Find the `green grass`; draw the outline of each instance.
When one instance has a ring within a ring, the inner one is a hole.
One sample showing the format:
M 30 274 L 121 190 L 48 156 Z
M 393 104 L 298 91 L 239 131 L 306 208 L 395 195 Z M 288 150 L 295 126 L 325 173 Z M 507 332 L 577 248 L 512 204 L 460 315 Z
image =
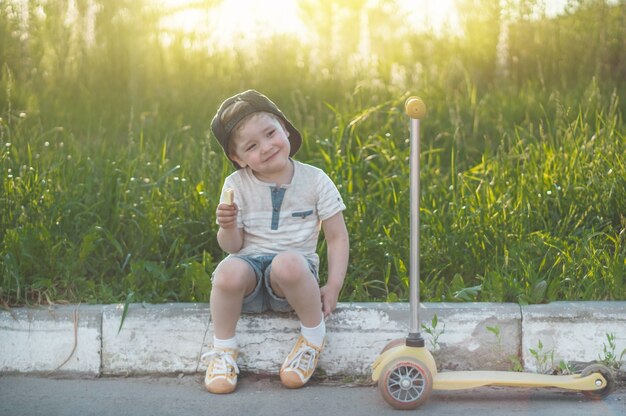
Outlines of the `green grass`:
M 500 143 L 493 150 L 487 148 L 475 163 L 457 161 L 459 149 L 444 150 L 433 143 L 428 118 L 423 123 L 421 219 L 421 247 L 422 297 L 432 301 L 510 301 L 524 303 L 538 303 L 561 299 L 624 299 L 623 279 L 625 259 L 624 234 L 626 202 L 625 142 L 616 97 L 605 108 L 600 109 L 595 105 L 568 111 L 555 120 L 544 118 L 503 131 Z M 384 128 L 375 134 L 370 127 L 365 140 L 356 132 L 337 129 L 339 136 L 327 143 L 328 151 L 322 151 L 325 168 L 337 177 L 347 195 L 349 228 L 353 234 L 352 249 L 354 260 L 344 297 L 350 300 L 392 300 L 408 298 L 407 264 L 409 247 L 408 146 L 404 143 L 406 135 L 399 127 L 394 134 Z M 402 120 L 400 114 L 390 107 L 385 115 Z M 498 107 L 506 111 L 506 102 Z
M 215 242 L 214 210 L 222 180 L 231 168 L 205 137 L 194 137 L 185 129 L 151 137 L 142 133 L 114 146 L 85 147 L 71 132 L 58 128 L 38 133 L 26 116 L 9 125 L 1 122 L 1 234 L 2 301 L 11 304 L 59 302 L 119 302 L 129 297 L 148 302 L 208 300 L 210 273 L 222 255 Z M 554 119 L 547 117 L 505 129 L 497 146 L 484 149 L 478 161 L 459 160 L 461 141 L 447 149 L 438 146 L 438 133 L 430 127 L 430 116 L 422 122 L 421 269 L 423 299 L 431 301 L 503 301 L 537 303 L 560 299 L 624 299 L 626 204 L 626 148 L 616 96 L 607 105 L 572 108 Z M 330 137 L 309 134 L 300 159 L 323 167 L 337 182 L 348 206 L 345 214 L 351 237 L 351 261 L 342 301 L 392 301 L 408 299 L 409 211 L 407 121 L 398 98 L 353 115 L 327 109 L 334 119 Z
M 520 19 L 510 24 L 509 76 L 497 76 L 493 34 L 468 20 L 465 37 L 402 33 L 397 16 L 382 14 L 369 22 L 387 34 L 372 43 L 372 59 L 361 65 L 348 33 L 340 32 L 334 57 L 323 44 L 316 50 L 282 36 L 259 42 L 254 51 L 236 49 L 211 52 L 189 48 L 182 33 L 167 47 L 159 43 L 154 15 L 146 17 L 140 1 L 115 3 L 103 2 L 96 28 L 99 42 L 89 48 L 77 43 L 76 28 L 65 25 L 61 2 L 45 5 L 48 20 L 31 19 L 29 37 L 20 37 L 14 12 L 0 15 L 0 304 L 15 305 L 66 302 L 110 303 L 117 302 L 209 301 L 211 273 L 223 255 L 217 244 L 214 212 L 223 180 L 232 168 L 208 133 L 210 119 L 221 99 L 244 88 L 256 88 L 270 95 L 303 133 L 304 143 L 296 158 L 323 168 L 335 180 L 347 204 L 346 221 L 351 237 L 351 259 L 341 301 L 404 301 L 408 300 L 409 210 L 408 120 L 401 109 L 408 94 L 420 94 L 430 110 L 422 123 L 421 181 L 421 294 L 424 301 L 481 301 L 539 303 L 560 300 L 626 300 L 626 169 L 624 49 L 614 47 L 624 35 L 623 4 L 608 7 L 604 2 L 582 2 L 579 10 L 555 19 Z M 599 26 L 604 40 L 590 48 L 587 41 Z M 116 8 L 123 4 L 133 19 L 117 19 Z M 325 244 L 320 244 L 321 278 L 325 280 Z M 10 2 L 0 0 L 0 10 L 8 11 Z M 360 11 L 345 4 L 347 16 Z M 524 34 L 535 33 L 532 43 Z

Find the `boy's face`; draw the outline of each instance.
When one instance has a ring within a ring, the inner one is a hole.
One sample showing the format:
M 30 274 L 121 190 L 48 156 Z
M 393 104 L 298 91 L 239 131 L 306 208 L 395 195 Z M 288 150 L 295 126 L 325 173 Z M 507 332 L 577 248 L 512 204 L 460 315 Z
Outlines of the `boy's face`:
M 266 113 L 256 113 L 246 120 L 242 126 L 232 136 L 230 146 L 230 158 L 243 168 L 248 166 L 258 175 L 268 177 L 279 175 L 291 166 L 289 160 L 290 149 L 289 134 L 279 120 Z

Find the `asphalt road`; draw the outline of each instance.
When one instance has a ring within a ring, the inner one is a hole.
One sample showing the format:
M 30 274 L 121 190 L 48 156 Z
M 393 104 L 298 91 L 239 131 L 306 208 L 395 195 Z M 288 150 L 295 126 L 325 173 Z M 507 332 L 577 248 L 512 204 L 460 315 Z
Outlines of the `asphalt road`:
M 0 376 L 0 416 L 17 416 L 96 415 L 101 416 L 214 415 L 287 416 L 328 415 L 356 416 L 373 415 L 396 415 L 403 414 L 385 403 L 375 386 L 325 382 L 314 382 L 299 390 L 284 389 L 277 378 L 247 375 L 241 378 L 237 391 L 233 394 L 220 396 L 207 393 L 202 384 L 202 374 L 181 377 L 99 378 L 95 379 L 55 378 L 28 376 Z M 420 408 L 403 413 L 435 414 L 439 416 L 454 415 L 475 416 L 515 415 L 552 416 L 564 414 L 571 416 L 626 416 L 626 386 L 620 386 L 615 392 L 603 400 L 589 401 L 581 393 L 550 389 L 515 389 L 495 387 L 453 392 L 436 391 Z

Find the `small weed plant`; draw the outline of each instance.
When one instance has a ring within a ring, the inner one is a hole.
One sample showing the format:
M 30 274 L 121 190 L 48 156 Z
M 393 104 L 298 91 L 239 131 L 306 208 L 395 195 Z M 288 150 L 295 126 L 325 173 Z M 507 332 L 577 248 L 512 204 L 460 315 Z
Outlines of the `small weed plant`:
M 620 354 L 616 353 L 616 342 L 614 333 L 606 333 L 606 342 L 603 343 L 603 350 L 601 354 L 599 354 L 599 361 L 606 366 L 612 369 L 616 370 L 620 370 L 622 366 L 623 359 L 626 354 L 626 348 L 619 353 Z
M 536 368 L 538 373 L 545 374 L 551 373 L 554 368 L 554 350 L 544 350 L 544 346 L 540 339 L 538 343 L 536 348 L 529 348 L 530 353 L 534 359 Z
M 424 324 L 423 322 L 421 326 L 425 333 L 430 335 L 429 341 L 431 346 L 431 350 L 434 352 L 440 350 L 439 337 L 444 334 L 445 330 L 445 322 L 441 326 L 436 313 L 431 320 L 430 324 Z

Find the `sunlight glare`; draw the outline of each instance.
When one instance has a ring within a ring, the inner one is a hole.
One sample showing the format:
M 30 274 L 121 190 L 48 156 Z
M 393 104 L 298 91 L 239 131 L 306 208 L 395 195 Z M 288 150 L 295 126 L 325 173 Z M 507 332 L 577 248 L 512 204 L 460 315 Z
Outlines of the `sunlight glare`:
M 416 32 L 432 30 L 436 33 L 440 33 L 445 27 L 449 28 L 453 33 L 457 33 L 459 29 L 459 16 L 457 11 L 456 0 L 397 0 L 401 10 L 406 11 L 409 22 L 413 25 Z
M 252 43 L 260 38 L 267 38 L 277 34 L 293 34 L 305 43 L 308 39 L 308 34 L 298 14 L 299 0 L 288 1 L 280 0 L 223 0 L 212 8 L 206 5 L 206 2 L 194 0 L 159 0 L 162 8 L 166 12 L 160 26 L 166 31 L 176 31 L 226 47 L 235 44 L 245 44 Z M 433 30 L 439 33 L 445 26 L 453 32 L 458 31 L 459 18 L 456 9 L 455 0 L 397 0 L 399 7 L 406 15 L 411 31 Z M 369 0 L 375 4 L 379 0 Z
M 194 34 L 201 38 L 209 39 L 221 45 L 228 45 L 237 42 L 247 43 L 262 38 L 270 37 L 277 34 L 291 33 L 305 40 L 306 34 L 298 17 L 297 6 L 297 1 L 271 0 L 224 0 L 212 8 L 202 6 L 200 2 L 192 0 L 160 0 L 164 10 L 171 11 L 162 21 L 162 27 L 167 30 L 181 31 L 187 34 Z

